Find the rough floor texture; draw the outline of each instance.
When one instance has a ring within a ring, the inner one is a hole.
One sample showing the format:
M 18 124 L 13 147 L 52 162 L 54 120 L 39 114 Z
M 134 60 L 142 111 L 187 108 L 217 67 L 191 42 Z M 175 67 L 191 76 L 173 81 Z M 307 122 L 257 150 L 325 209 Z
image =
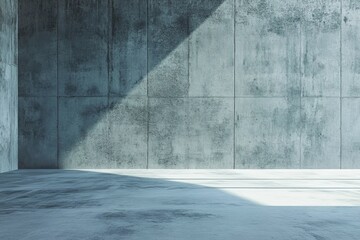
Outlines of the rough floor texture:
M 125 239 L 130 240 L 169 240 L 186 240 L 190 239 L 205 240 L 219 239 L 236 240 L 240 239 L 253 240 L 273 239 L 280 240 L 357 240 L 360 234 L 360 171 L 319 171 L 241 170 L 214 170 L 210 171 L 178 170 L 115 170 L 111 171 L 107 170 L 95 172 L 68 170 L 21 170 L 0 175 L 0 238 L 8 240 L 72 240 L 76 239 L 89 240 Z
M 256 0 L 252 1 L 236 0 L 107 0 L 20 0 L 19 125 L 20 167 L 25 168 L 334 168 L 359 168 L 360 140 L 360 80 L 360 42 L 360 0 L 326 0 L 322 1 L 302 0 Z
M 18 116 L 17 112 L 18 108 L 18 85 L 17 54 L 18 56 L 17 48 L 17 17 L 18 15 L 17 0 L 1 0 L 0 3 L 0 172 L 15 170 L 18 166 Z

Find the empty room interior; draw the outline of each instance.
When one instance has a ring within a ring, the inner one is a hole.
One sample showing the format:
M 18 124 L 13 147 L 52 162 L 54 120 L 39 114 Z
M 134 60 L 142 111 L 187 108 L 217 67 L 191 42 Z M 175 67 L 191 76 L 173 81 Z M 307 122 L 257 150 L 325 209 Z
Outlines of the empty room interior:
M 47 0 L 0 0 L 0 240 L 234 240 L 360 240 L 360 0 Z

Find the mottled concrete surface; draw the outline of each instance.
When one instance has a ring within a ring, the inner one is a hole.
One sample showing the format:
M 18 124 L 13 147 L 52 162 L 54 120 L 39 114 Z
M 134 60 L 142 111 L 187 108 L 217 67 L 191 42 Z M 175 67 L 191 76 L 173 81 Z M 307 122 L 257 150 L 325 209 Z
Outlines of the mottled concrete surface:
M 300 118 L 299 99 L 293 99 L 273 98 L 269 99 L 265 98 L 244 98 L 242 99 L 236 99 L 236 158 L 236 168 L 300 168 L 300 132 L 299 128 Z
M 360 83 L 359 79 L 360 75 L 360 43 L 358 40 L 360 36 L 360 1 L 356 0 L 342 0 L 342 66 L 342 95 L 345 97 L 360 97 Z
M 58 163 L 60 168 L 114 168 L 116 167 L 115 163 L 117 159 L 109 159 L 109 148 L 108 141 L 109 129 L 107 123 L 107 97 L 91 97 L 71 98 L 63 97 L 59 99 L 59 126 L 58 144 L 59 159 Z
M 75 1 L 65 0 L 20 0 L 20 56 L 19 93 L 21 97 L 40 98 L 32 100 L 42 104 L 48 112 L 43 119 L 31 123 L 25 117 L 32 112 L 31 105 L 21 101 L 20 132 L 20 155 L 28 157 L 22 160 L 22 167 L 101 168 L 295 168 L 360 168 L 357 158 L 360 131 L 357 127 L 358 99 L 360 95 L 360 43 L 360 0 L 328 0 L 322 1 L 300 0 L 198 0 L 108 0 Z M 48 146 L 43 153 L 30 153 L 29 148 L 37 148 Z M 42 97 L 52 97 L 49 103 L 43 102 Z M 41 134 L 29 137 L 28 132 Z
M 150 70 L 148 78 L 149 83 L 148 88 L 149 96 L 166 97 L 183 97 L 188 95 L 189 83 L 188 75 L 189 59 L 188 57 L 189 53 L 188 45 L 189 27 L 188 15 L 189 1 L 163 0 L 149 0 L 148 19 L 149 19 L 148 26 L 148 63 Z
M 233 115 L 234 103 L 232 99 L 218 98 L 205 99 L 197 98 L 188 99 L 184 98 L 173 99 L 165 98 L 151 98 L 149 104 L 149 168 L 233 168 L 233 135 L 234 137 L 233 128 L 234 124 Z
M 19 32 L 19 63 L 19 80 L 19 96 L 41 97 L 46 96 L 57 97 L 57 9 L 56 0 L 43 1 L 41 0 L 29 0 L 27 1 L 19 1 Z
M 343 158 L 342 165 L 343 168 L 360 168 L 360 158 L 359 160 L 360 152 L 360 139 L 359 135 L 360 131 L 360 98 L 347 98 L 343 100 L 342 113 L 343 118 L 342 123 L 342 147 L 343 151 L 342 154 Z
M 109 53 L 111 56 L 109 91 L 111 95 L 120 96 L 134 95 L 141 96 L 147 96 L 147 0 L 135 0 L 131 1 L 117 0 L 113 0 L 110 11 L 111 11 L 111 33 L 109 41 Z
M 23 119 L 19 123 L 19 128 L 21 132 L 19 136 L 19 168 L 57 168 L 57 118 L 56 114 L 57 110 L 57 101 L 56 97 L 19 97 L 19 107 L 18 111 L 19 119 Z
M 148 99 L 144 97 L 121 98 L 113 97 L 110 100 L 108 112 L 108 123 L 109 133 L 108 142 L 110 159 L 115 159 L 117 168 L 147 168 L 147 128 L 148 124 L 147 103 Z
M 302 98 L 302 127 L 303 129 L 301 139 L 302 153 L 301 151 L 302 161 L 301 163 L 303 168 L 340 168 L 340 100 L 337 98 Z
M 314 1 L 310 0 L 302 0 L 302 10 L 304 15 L 302 20 L 301 53 L 301 61 L 302 69 L 301 73 L 302 85 L 302 96 L 329 96 L 340 97 L 340 43 L 341 15 L 340 11 L 341 7 L 341 0 Z
M 221 96 L 234 97 L 234 15 L 233 0 L 218 0 L 211 4 L 203 4 L 208 1 L 194 1 L 193 5 L 190 10 L 189 17 L 189 28 L 191 33 L 188 39 L 189 43 L 189 88 L 188 92 L 189 96 Z M 219 5 L 215 11 L 212 9 L 214 4 Z
M 106 96 L 108 93 L 108 40 L 109 22 L 108 1 L 94 0 L 85 1 L 79 0 L 65 0 L 63 1 L 58 1 L 58 51 L 58 92 L 60 96 Z
M 18 117 L 17 113 L 18 103 L 17 99 L 18 93 L 18 87 L 17 48 L 17 1 L 4 0 L 0 2 L 0 172 L 10 171 L 18 168 L 18 141 L 17 137 L 18 133 Z
M 18 29 L 17 25 L 18 19 L 18 15 L 17 13 L 18 9 L 18 5 L 17 1 L 11 0 L 2 0 L 0 3 L 0 62 L 9 64 L 13 65 L 17 65 L 18 61 L 17 57 L 18 55 Z
M 236 0 L 236 27 L 235 32 L 236 49 L 235 56 L 236 66 L 235 70 L 236 96 L 254 96 L 269 97 L 290 96 L 299 94 L 300 90 L 299 61 L 300 61 L 300 44 L 299 40 L 300 34 L 300 13 L 299 4 L 296 0 L 285 3 L 277 0 L 262 0 L 250 1 Z
M 18 169 L 18 125 L 17 127 L 18 120 L 17 107 L 18 103 L 17 98 L 17 67 L 9 64 L 5 64 L 0 62 L 0 172 L 3 172 Z
M 224 170 L 199 171 L 189 170 L 184 171 L 172 170 L 126 170 L 108 170 L 92 172 L 86 171 L 40 170 L 22 170 L 0 175 L 0 238 L 10 240 L 26 240 L 105 239 L 154 240 L 171 239 L 178 240 L 196 239 L 213 240 L 222 239 L 235 240 L 239 239 L 260 240 L 266 239 L 287 240 L 316 240 L 320 239 L 335 240 L 356 240 L 360 234 L 360 186 L 359 171 L 304 171 Z

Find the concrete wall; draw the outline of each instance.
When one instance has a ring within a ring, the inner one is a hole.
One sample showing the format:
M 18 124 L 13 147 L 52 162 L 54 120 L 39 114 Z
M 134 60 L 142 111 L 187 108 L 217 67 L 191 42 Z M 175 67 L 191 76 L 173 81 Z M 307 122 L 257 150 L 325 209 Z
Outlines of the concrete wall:
M 19 88 L 20 166 L 24 168 L 360 168 L 360 162 L 360 8 L 360 0 L 287 1 L 273 0 L 182 0 L 88 0 L 20 0 Z
M 17 68 L 17 0 L 1 0 L 0 3 L 0 173 L 17 169 L 18 165 L 18 127 L 17 123 L 18 119 L 17 110 L 18 85 Z

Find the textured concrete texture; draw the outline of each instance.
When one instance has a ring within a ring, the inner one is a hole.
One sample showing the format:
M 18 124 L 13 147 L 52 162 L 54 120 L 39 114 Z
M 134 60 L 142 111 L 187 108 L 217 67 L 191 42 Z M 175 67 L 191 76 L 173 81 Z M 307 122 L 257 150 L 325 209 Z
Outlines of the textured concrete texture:
M 298 100 L 279 98 L 273 98 L 269 99 L 265 98 L 244 98 L 236 100 L 236 168 L 298 168 L 300 165 L 300 110 Z
M 111 31 L 109 43 L 111 57 L 110 70 L 109 91 L 112 96 L 126 96 L 130 95 L 147 96 L 147 0 L 117 1 L 111 1 L 112 5 L 110 6 L 111 22 L 110 20 Z
M 341 6 L 341 0 L 314 1 L 310 0 L 304 0 L 302 4 L 303 15 L 302 22 L 301 51 L 302 55 L 301 60 L 302 69 L 301 73 L 302 83 L 302 96 L 325 96 L 340 97 L 340 50 Z
M 17 15 L 18 9 L 18 5 L 17 1 L 9 0 L 2 0 L 0 4 L 0 62 L 9 64 L 13 65 L 17 65 L 18 46 L 18 33 L 17 29 L 18 29 L 17 25 L 18 13 Z
M 302 124 L 303 129 L 301 141 L 302 152 L 301 163 L 303 168 L 340 168 L 340 100 L 337 98 L 302 98 Z
M 360 6 L 360 1 L 350 0 L 342 0 L 342 45 L 341 43 L 342 50 L 342 96 L 347 97 L 360 97 L 360 82 L 358 81 L 360 74 L 360 44 L 358 40 L 360 36 L 360 16 L 359 12 Z
M 61 113 L 59 116 L 59 150 L 59 167 L 64 168 L 85 168 L 89 166 L 108 168 L 115 168 L 115 159 L 110 160 L 108 156 L 108 131 L 106 115 L 107 105 L 107 98 L 103 97 L 85 97 L 81 98 L 59 98 L 59 112 Z
M 59 123 L 59 168 L 85 168 L 90 167 L 113 168 L 146 168 L 146 160 L 147 150 L 146 146 L 147 138 L 147 99 L 139 97 L 128 98 L 124 99 L 116 97 L 111 97 L 108 105 L 106 97 L 84 97 L 80 98 L 59 98 L 59 111 L 64 114 L 60 116 Z
M 360 91 L 359 77 L 360 47 L 358 39 L 360 35 L 360 0 L 326 0 L 322 1 L 298 0 L 283 1 L 277 0 L 199 0 L 111 0 L 107 1 L 55 0 L 20 0 L 20 67 L 19 72 L 20 119 L 20 143 L 21 167 L 26 168 L 272 168 L 360 168 L 360 163 L 357 159 L 360 130 L 357 126 Z M 38 103 L 37 116 L 33 115 L 34 102 Z M 31 152 L 31 148 L 43 149 L 43 153 Z
M 259 170 L 214 170 L 208 171 L 180 170 L 123 170 L 103 171 L 21 170 L 0 175 L 0 235 L 2 239 L 19 240 L 106 239 L 153 240 L 172 239 L 177 240 L 190 239 L 209 240 L 227 239 L 231 240 L 240 239 L 313 240 L 317 239 L 338 240 L 356 240 L 360 234 L 360 187 L 359 171 L 303 170 L 273 170 L 269 171 Z
M 85 1 L 75 0 L 77 1 L 58 1 L 58 10 L 59 14 L 58 19 L 58 85 L 59 83 L 58 91 L 60 96 L 103 96 L 108 94 L 108 66 L 107 62 L 108 46 L 108 33 L 109 27 L 108 1 L 95 0 Z
M 290 96 L 299 94 L 300 90 L 299 61 L 300 61 L 300 44 L 299 40 L 300 34 L 300 4 L 296 1 L 289 1 L 285 5 L 283 1 L 273 0 L 263 0 L 250 1 L 236 0 L 236 23 L 235 36 L 236 46 L 235 57 L 236 65 L 235 70 L 236 96 L 241 97 L 248 96 L 255 97 L 279 97 Z
M 360 140 L 359 136 L 360 128 L 360 98 L 351 98 L 347 99 L 343 99 L 342 114 L 343 118 L 342 123 L 342 149 L 343 149 L 342 153 L 343 157 L 342 166 L 344 168 L 360 168 L 359 153 L 360 155 Z
M 17 109 L 18 83 L 17 52 L 17 1 L 5 0 L 0 2 L 0 172 L 10 171 L 18 168 L 18 141 L 17 137 L 18 133 L 18 120 Z
M 19 152 L 19 168 L 57 168 L 57 120 L 56 112 L 57 106 L 56 101 L 56 97 L 19 97 L 19 102 L 18 117 L 23 120 L 19 122 L 19 129 L 22 129 L 18 139 L 21 148 Z
M 234 12 L 233 1 L 229 0 L 178 1 L 154 0 L 149 0 L 148 25 L 148 96 L 155 97 L 222 96 L 233 96 L 233 49 L 234 45 L 233 40 L 234 25 L 233 18 Z M 222 46 L 219 48 L 220 41 Z
M 209 1 L 193 1 L 189 15 L 189 27 L 191 34 L 188 39 L 189 43 L 189 80 L 189 85 L 188 96 L 209 96 L 234 97 L 234 17 L 234 13 L 233 0 L 216 0 L 211 5 Z
M 43 1 L 39 0 L 31 0 L 29 1 L 19 1 L 19 12 L 21 16 L 19 19 L 19 69 L 22 69 L 19 72 L 19 96 L 24 97 L 41 97 L 48 96 L 57 97 L 57 91 L 57 37 L 56 33 L 57 29 L 57 15 L 56 0 Z
M 234 124 L 233 115 L 234 103 L 232 99 L 220 98 L 221 99 L 213 98 L 208 99 L 192 98 L 188 99 L 182 98 L 177 99 L 163 98 L 157 99 L 151 98 L 149 104 L 150 108 L 149 137 L 149 168 L 232 168 L 234 156 L 233 145 L 233 128 Z

